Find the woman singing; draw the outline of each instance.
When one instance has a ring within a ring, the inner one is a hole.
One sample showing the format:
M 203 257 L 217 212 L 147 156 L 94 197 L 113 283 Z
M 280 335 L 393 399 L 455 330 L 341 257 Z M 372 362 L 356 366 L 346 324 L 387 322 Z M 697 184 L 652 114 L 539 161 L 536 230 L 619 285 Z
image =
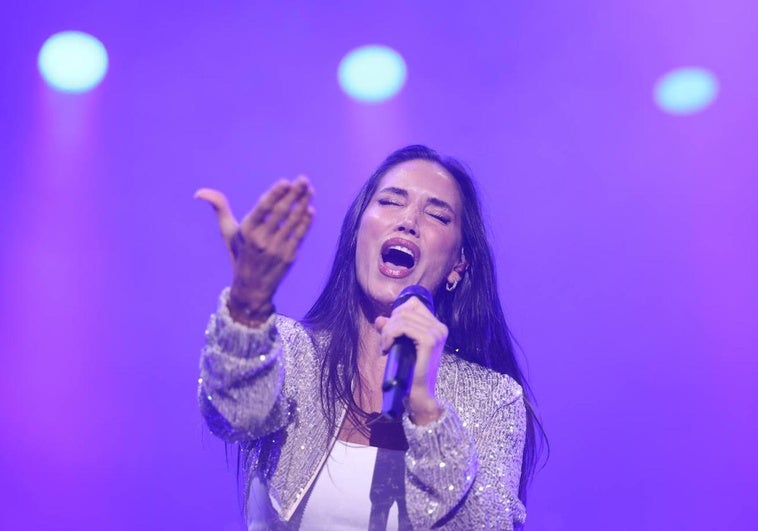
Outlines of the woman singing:
M 526 485 L 534 467 L 536 421 L 526 394 L 528 387 L 516 359 L 499 300 L 491 251 L 487 241 L 473 181 L 460 163 L 423 146 L 409 146 L 391 154 L 362 187 L 344 219 L 334 261 L 326 287 L 301 323 L 275 313 L 272 299 L 313 219 L 312 188 L 305 177 L 275 183 L 238 225 L 222 193 L 204 188 L 196 194 L 214 207 L 233 261 L 233 278 L 208 326 L 200 364 L 199 403 L 210 429 L 225 441 L 240 443 L 246 477 L 246 512 L 249 529 L 475 529 L 510 529 L 524 522 Z M 402 417 L 396 423 L 380 417 L 387 350 L 404 335 L 415 345 L 416 359 Z M 401 291 L 410 285 L 420 285 L 433 295 L 434 313 L 416 296 L 392 308 Z

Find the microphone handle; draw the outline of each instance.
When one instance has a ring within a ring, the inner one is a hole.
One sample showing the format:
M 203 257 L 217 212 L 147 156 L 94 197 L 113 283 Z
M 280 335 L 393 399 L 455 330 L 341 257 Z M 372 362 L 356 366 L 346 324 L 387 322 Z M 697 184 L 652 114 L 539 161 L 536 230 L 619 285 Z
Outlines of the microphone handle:
M 383 394 L 382 416 L 389 420 L 396 420 L 400 418 L 404 409 L 403 399 L 408 395 L 413 376 L 416 359 L 415 345 L 407 336 L 402 336 L 394 342 L 387 355 L 384 381 L 382 386 Z

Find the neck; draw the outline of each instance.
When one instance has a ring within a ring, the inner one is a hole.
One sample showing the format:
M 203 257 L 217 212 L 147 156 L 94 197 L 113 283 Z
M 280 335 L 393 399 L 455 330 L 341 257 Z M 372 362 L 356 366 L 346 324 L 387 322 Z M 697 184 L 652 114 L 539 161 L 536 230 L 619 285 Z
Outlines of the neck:
M 380 334 L 376 329 L 374 323 L 376 317 L 385 313 L 364 302 L 361 306 L 358 325 L 359 339 L 357 362 L 360 382 L 356 389 L 356 399 L 365 411 L 380 411 L 382 398 L 381 387 L 383 380 L 386 363 L 386 355 L 381 351 L 380 340 Z
M 386 358 L 380 347 L 380 334 L 375 327 L 374 322 L 376 317 L 367 315 L 363 312 L 361 312 L 359 328 L 358 365 L 364 380 L 374 381 L 375 379 L 380 381 L 383 375 Z

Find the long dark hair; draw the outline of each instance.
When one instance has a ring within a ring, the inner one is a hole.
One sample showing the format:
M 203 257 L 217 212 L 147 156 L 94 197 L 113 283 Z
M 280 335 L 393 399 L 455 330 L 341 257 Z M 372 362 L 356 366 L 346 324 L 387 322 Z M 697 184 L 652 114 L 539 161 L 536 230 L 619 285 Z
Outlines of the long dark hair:
M 359 318 L 362 293 L 357 281 L 355 268 L 357 235 L 362 216 L 387 171 L 400 163 L 419 159 L 434 162 L 447 170 L 459 186 L 462 202 L 462 240 L 464 253 L 469 266 L 458 286 L 453 292 L 438 288 L 435 298 L 436 315 L 449 329 L 446 348 L 466 360 L 510 376 L 524 388 L 527 419 L 527 429 L 518 497 L 525 503 L 527 484 L 533 473 L 538 455 L 537 434 L 543 440 L 544 432 L 532 409 L 532 394 L 516 357 L 511 336 L 504 317 L 499 298 L 494 264 L 481 213 L 481 207 L 474 182 L 462 164 L 453 158 L 440 156 L 437 152 L 423 145 L 411 145 L 393 152 L 379 166 L 358 193 L 344 218 L 331 271 L 324 289 L 303 320 L 314 331 L 341 331 L 326 335 L 326 353 L 321 364 L 321 387 L 323 408 L 332 434 L 337 430 L 337 404 L 342 404 L 354 420 L 368 416 L 356 403 L 352 385 L 358 375 Z

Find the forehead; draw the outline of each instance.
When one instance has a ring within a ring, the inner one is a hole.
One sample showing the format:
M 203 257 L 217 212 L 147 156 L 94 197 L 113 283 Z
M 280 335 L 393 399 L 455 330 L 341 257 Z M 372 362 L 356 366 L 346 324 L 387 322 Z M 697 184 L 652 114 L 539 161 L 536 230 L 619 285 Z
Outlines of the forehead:
M 458 184 L 451 174 L 437 163 L 425 160 L 412 160 L 398 164 L 386 172 L 379 183 L 378 191 L 388 187 L 394 187 L 406 190 L 411 194 L 443 200 L 452 206 L 456 211 L 460 212 L 461 206 L 461 198 Z

